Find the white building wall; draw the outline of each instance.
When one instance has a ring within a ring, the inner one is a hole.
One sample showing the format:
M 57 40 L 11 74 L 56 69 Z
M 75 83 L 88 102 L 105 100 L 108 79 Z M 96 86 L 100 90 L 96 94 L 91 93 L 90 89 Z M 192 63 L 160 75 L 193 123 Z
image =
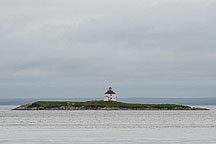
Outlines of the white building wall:
M 117 101 L 117 96 L 114 94 L 105 94 L 104 97 L 104 101 Z
M 104 101 L 109 101 L 109 96 L 108 98 L 105 94 L 104 99 Z

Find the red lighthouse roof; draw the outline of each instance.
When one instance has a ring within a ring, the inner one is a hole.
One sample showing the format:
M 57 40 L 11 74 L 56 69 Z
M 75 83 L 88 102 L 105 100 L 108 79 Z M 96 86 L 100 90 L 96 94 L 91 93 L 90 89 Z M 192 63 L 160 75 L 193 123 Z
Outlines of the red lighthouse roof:
M 117 93 L 113 92 L 111 86 L 109 89 L 105 94 L 115 94 Z

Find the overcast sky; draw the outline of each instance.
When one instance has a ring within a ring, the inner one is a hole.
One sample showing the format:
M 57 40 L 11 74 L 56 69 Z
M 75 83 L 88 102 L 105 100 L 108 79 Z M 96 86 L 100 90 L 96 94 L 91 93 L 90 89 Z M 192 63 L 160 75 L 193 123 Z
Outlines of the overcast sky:
M 0 98 L 45 98 L 96 97 L 103 97 L 103 94 L 111 85 L 120 97 L 216 97 L 216 0 L 18 0 L 0 0 Z

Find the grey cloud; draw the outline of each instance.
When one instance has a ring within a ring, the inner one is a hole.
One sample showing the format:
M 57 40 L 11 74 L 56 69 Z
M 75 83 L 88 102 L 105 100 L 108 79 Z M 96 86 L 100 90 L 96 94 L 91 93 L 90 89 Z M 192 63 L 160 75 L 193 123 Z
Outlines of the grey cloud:
M 41 97 L 48 97 L 57 96 L 52 91 L 53 88 L 59 95 L 62 91 L 62 96 L 74 95 L 86 97 L 94 97 L 99 91 L 111 85 L 117 88 L 122 95 L 126 97 L 132 96 L 155 97 L 178 97 L 182 96 L 186 97 L 215 96 L 215 90 L 214 89 L 216 77 L 215 61 L 216 60 L 215 37 L 215 8 L 216 2 L 212 0 L 205 1 L 201 0 L 182 1 L 176 0 L 171 0 L 161 1 L 157 0 L 133 1 L 128 0 L 112 1 L 101 1 L 97 0 L 89 1 L 71 1 L 67 0 L 61 1 L 52 0 L 38 1 L 31 1 L 23 0 L 18 3 L 13 1 L 1 1 L 0 4 L 0 77 L 0 88 L 5 89 L 0 96 L 4 96 L 14 97 L 14 93 L 7 93 L 7 91 L 18 91 L 17 97 L 28 97 L 30 89 Z M 37 95 L 32 94 L 31 98 Z

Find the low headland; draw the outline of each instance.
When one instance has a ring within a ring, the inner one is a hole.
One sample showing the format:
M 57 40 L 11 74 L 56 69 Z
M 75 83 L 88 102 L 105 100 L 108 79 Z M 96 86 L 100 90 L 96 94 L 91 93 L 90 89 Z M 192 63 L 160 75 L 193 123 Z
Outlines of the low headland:
M 27 104 L 19 106 L 13 109 L 14 110 L 209 110 L 205 108 L 202 108 L 192 107 L 184 105 L 168 104 L 134 104 L 119 102 L 114 102 L 94 101 L 78 102 L 64 101 L 39 101 L 31 104 Z

